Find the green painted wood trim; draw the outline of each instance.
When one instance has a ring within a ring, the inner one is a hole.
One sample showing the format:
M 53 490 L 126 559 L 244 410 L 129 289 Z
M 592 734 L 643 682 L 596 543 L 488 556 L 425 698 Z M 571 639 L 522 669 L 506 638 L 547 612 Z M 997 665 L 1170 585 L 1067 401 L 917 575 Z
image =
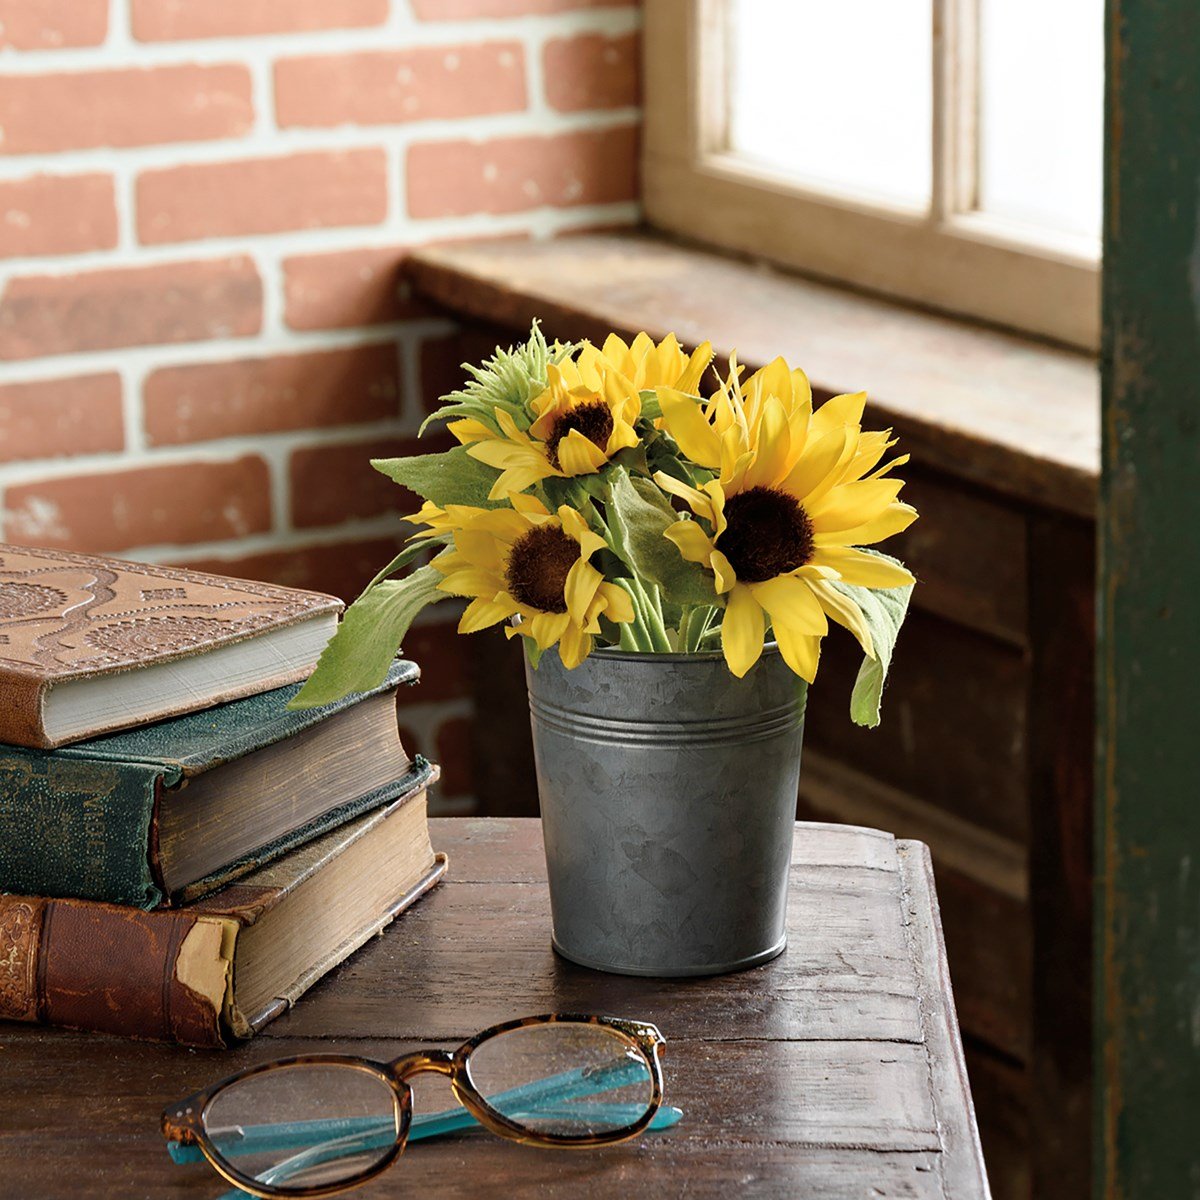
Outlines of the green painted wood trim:
M 1180 1200 L 1200 1196 L 1200 742 L 1196 695 L 1200 674 L 1200 74 L 1200 5 L 1194 0 L 1109 0 L 1103 378 L 1103 461 L 1099 526 L 1095 981 L 1095 1195 L 1106 1200 Z

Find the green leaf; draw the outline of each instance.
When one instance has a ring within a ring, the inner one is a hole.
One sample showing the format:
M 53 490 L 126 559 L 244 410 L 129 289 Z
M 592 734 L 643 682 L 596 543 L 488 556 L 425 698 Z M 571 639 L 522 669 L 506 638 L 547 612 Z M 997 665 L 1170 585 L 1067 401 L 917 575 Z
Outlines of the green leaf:
M 369 589 L 348 608 L 335 634 L 322 653 L 315 670 L 296 697 L 288 705 L 289 710 L 311 708 L 335 701 L 351 693 L 369 690 L 383 681 L 402 641 L 418 612 L 428 604 L 447 597 L 436 588 L 443 576 L 434 566 L 424 566 L 400 581 L 386 580 Z
M 633 571 L 638 579 L 657 585 L 671 604 L 717 604 L 713 581 L 700 565 L 683 560 L 677 547 L 664 536 L 665 530 L 680 518 L 658 487 L 651 480 L 631 479 L 626 471 L 617 468 L 609 477 L 606 500 L 609 527 L 616 543 L 614 549 Z
M 494 424 L 489 414 L 496 408 L 503 408 L 511 414 L 520 428 L 527 429 L 531 421 L 527 406 L 547 386 L 547 364 L 560 362 L 576 349 L 575 345 L 556 342 L 549 346 L 536 320 L 526 343 L 505 350 L 497 345 L 494 355 L 479 366 L 463 363 L 463 368 L 471 377 L 460 389 L 441 398 L 445 406 L 428 417 L 421 427 L 421 433 L 429 423 L 456 415 L 473 415 Z
M 662 416 L 661 405 L 655 390 L 650 389 L 640 391 L 641 411 L 641 416 L 651 421 Z
M 453 539 L 451 534 L 443 534 L 411 542 L 403 548 L 389 564 L 381 570 L 363 590 L 363 594 L 382 581 L 409 564 L 432 547 L 445 545 Z
M 874 728 L 880 723 L 881 697 L 899 631 L 905 618 L 914 585 L 888 589 L 871 589 L 836 581 L 832 585 L 856 602 L 863 614 L 872 636 L 876 658 L 865 656 L 852 691 L 850 710 L 852 719 L 856 724 Z M 881 553 L 863 548 L 865 553 L 872 553 L 896 565 L 900 565 L 897 560 Z
M 487 495 L 499 475 L 498 471 L 471 457 L 464 446 L 457 446 L 443 453 L 397 458 L 371 460 L 371 465 L 397 483 L 440 507 L 451 504 L 490 508 L 503 506 L 504 501 L 490 501 Z

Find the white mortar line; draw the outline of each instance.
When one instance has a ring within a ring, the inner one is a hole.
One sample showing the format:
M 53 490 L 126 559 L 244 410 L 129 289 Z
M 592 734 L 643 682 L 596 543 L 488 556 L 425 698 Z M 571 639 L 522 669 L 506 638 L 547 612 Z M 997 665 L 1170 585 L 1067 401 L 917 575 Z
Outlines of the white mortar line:
M 452 21 L 419 21 L 396 6 L 393 18 L 381 26 L 273 33 L 158 42 L 138 42 L 131 36 L 127 0 L 112 0 L 108 40 L 99 46 L 0 51 L 0 64 L 6 74 L 39 74 L 142 67 L 242 62 L 257 58 L 273 59 L 374 51 L 394 52 L 419 47 L 447 47 L 519 40 L 528 35 L 604 33 L 618 35 L 641 27 L 641 12 L 634 6 L 507 18 L 468 18 Z
M 136 146 L 97 146 L 0 156 L 0 180 L 20 180 L 37 174 L 66 175 L 112 170 L 121 164 L 138 171 L 287 157 L 294 153 L 312 152 L 337 153 L 392 144 L 400 151 L 417 142 L 469 140 L 475 142 L 518 136 L 566 134 L 634 123 L 641 117 L 639 107 L 560 113 L 547 108 L 449 118 L 436 118 L 402 122 L 253 130 L 242 136 L 187 140 Z

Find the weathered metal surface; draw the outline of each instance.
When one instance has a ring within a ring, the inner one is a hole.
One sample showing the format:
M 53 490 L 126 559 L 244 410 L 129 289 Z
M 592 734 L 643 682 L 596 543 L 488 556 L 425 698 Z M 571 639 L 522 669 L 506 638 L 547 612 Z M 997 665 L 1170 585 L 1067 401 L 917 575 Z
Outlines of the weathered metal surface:
M 1196 485 L 1200 447 L 1200 72 L 1196 71 L 1200 10 L 1193 0 L 1109 1 L 1104 317 L 1103 466 L 1101 501 L 1098 672 L 1099 755 L 1096 806 L 1097 1088 L 1096 1195 L 1107 1200 L 1180 1200 L 1200 1194 L 1200 859 L 1200 750 L 1194 696 L 1200 664 L 1200 489 Z
M 716 974 L 755 965 L 781 952 L 786 939 L 786 898 L 807 686 L 792 673 L 773 645 L 742 680 L 729 673 L 721 653 L 649 656 L 612 650 L 596 651 L 576 669 L 567 671 L 554 651 L 526 671 L 557 950 L 582 965 L 628 974 L 667 976 Z
M 655 1022 L 667 1038 L 664 1068 L 666 1100 L 686 1113 L 676 1129 L 596 1152 L 539 1152 L 478 1132 L 420 1143 L 368 1190 L 371 1196 L 590 1200 L 753 1197 L 757 1200 L 862 1200 L 985 1200 L 988 1194 L 965 1076 L 925 847 L 872 830 L 817 824 L 798 825 L 793 853 L 786 952 L 761 968 L 717 978 L 669 981 L 599 974 L 567 963 L 549 949 L 549 904 L 539 823 L 533 820 L 433 820 L 432 838 L 453 864 L 446 881 L 252 1042 L 224 1054 L 204 1054 L 51 1030 L 6 1030 L 0 1047 L 0 1195 L 48 1200 L 209 1199 L 224 1189 L 207 1167 L 172 1165 L 157 1126 L 163 1105 L 243 1067 L 285 1055 L 320 1051 L 389 1059 L 413 1049 L 453 1044 L 500 1020 L 551 1010 L 603 1012 Z M 415 1086 L 418 1114 L 454 1103 L 443 1086 L 422 1076 Z

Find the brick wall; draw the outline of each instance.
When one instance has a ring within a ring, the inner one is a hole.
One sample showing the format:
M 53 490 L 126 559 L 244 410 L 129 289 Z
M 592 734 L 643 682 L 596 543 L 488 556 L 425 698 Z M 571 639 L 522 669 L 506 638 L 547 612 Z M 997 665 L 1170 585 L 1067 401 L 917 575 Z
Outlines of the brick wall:
M 0 535 L 6 540 L 189 564 L 352 596 L 394 551 L 403 495 L 366 466 L 369 456 L 409 452 L 422 413 L 453 377 L 454 326 L 407 294 L 397 278 L 406 248 L 441 239 L 534 235 L 636 220 L 637 7 L 611 0 L 0 0 Z M 424 663 L 427 678 L 402 715 L 410 745 L 447 761 L 444 811 L 470 807 L 468 643 L 453 636 L 452 614 L 434 609 L 405 648 Z

